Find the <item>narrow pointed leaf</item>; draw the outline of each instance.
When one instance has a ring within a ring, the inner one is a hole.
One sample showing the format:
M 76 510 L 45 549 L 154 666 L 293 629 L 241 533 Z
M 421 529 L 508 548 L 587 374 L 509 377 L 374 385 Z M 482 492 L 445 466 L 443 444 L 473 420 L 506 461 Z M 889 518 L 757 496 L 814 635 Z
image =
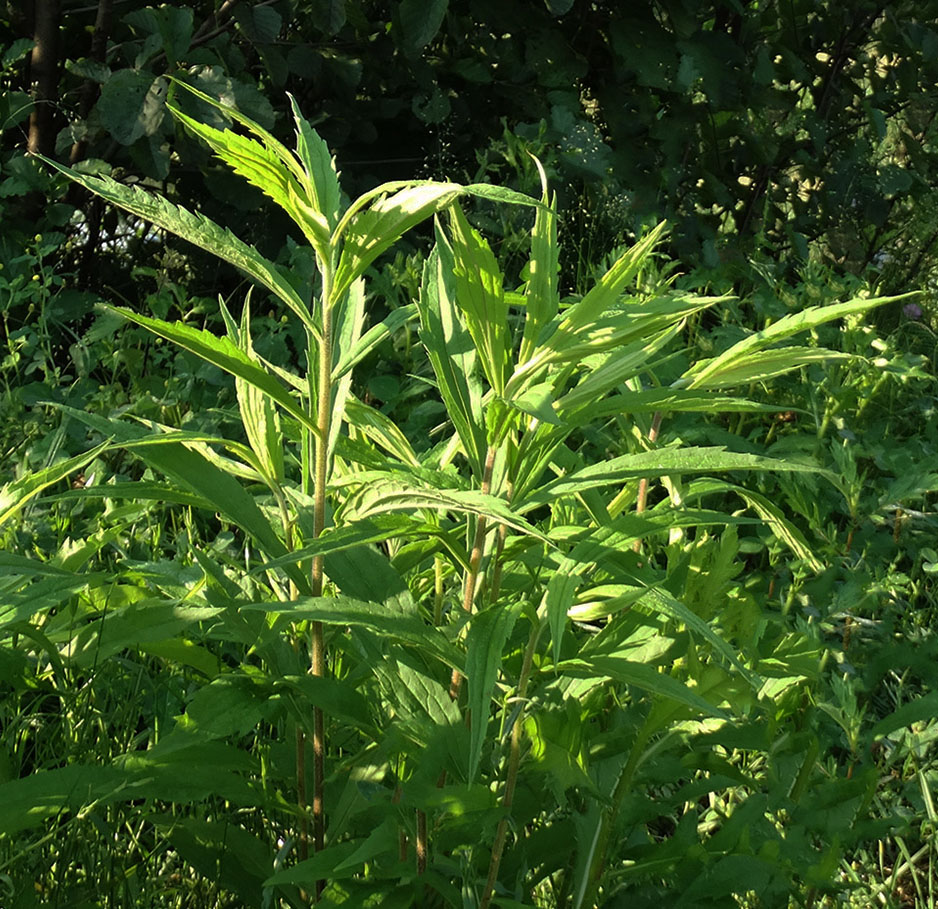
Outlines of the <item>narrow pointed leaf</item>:
M 628 479 L 716 471 L 757 470 L 826 473 L 822 468 L 812 465 L 775 459 L 747 453 L 732 452 L 719 447 L 663 449 L 622 456 L 591 465 L 570 475 L 564 476 L 543 485 L 517 507 L 521 513 L 551 501 L 558 496 L 574 494 L 583 490 L 616 484 Z
M 100 444 L 91 450 L 56 463 L 48 467 L 7 483 L 0 490 L 0 526 L 17 514 L 26 504 L 48 487 L 58 482 L 71 474 L 79 471 L 94 460 L 97 456 L 110 447 L 110 441 Z
M 580 658 L 562 661 L 555 666 L 556 670 L 574 677 L 591 678 L 602 676 L 638 688 L 656 696 L 667 698 L 709 716 L 724 718 L 728 715 L 696 693 L 693 689 L 663 672 L 644 664 L 613 656 L 589 655 Z
M 307 429 L 317 435 L 319 431 L 317 425 L 289 392 L 254 359 L 249 356 L 229 338 L 221 338 L 205 330 L 196 328 L 179 322 L 173 323 L 138 314 L 126 308 L 108 306 L 106 308 L 195 354 L 230 374 L 243 380 L 277 403 Z
M 860 298 L 824 307 L 810 307 L 799 312 L 787 315 L 761 331 L 754 333 L 735 344 L 717 357 L 696 364 L 684 374 L 686 387 L 701 387 L 704 383 L 717 381 L 720 375 L 750 356 L 777 342 L 796 334 L 833 320 L 865 311 L 884 304 L 907 298 L 909 294 L 900 296 L 873 298 Z
M 363 275 L 366 268 L 406 232 L 427 218 L 451 204 L 463 191 L 461 185 L 448 183 L 426 183 L 407 187 L 389 196 L 381 197 L 367 208 L 354 215 L 346 231 L 333 291 L 335 299 L 339 299 L 355 279 Z
M 498 673 L 502 660 L 504 647 L 520 612 L 520 606 L 506 607 L 495 605 L 473 617 L 469 626 L 465 675 L 467 679 L 469 691 L 468 698 L 470 721 L 470 742 L 468 782 L 471 786 L 480 764 L 484 738 L 491 711 L 491 702 Z
M 286 304 L 315 335 L 318 331 L 303 301 L 279 268 L 233 234 L 201 214 L 191 212 L 141 188 L 124 186 L 108 177 L 98 177 L 82 174 L 37 154 L 43 161 L 107 201 L 188 241 L 236 266 L 269 290 Z

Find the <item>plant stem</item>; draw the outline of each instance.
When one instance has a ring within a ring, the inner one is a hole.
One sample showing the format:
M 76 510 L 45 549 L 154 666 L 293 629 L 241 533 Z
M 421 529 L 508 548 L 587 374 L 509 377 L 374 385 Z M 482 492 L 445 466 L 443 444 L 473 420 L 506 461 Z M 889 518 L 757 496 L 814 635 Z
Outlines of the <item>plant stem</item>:
M 516 698 L 522 705 L 512 725 L 508 766 L 502 800 L 503 816 L 500 821 L 495 836 L 485 888 L 478 909 L 488 909 L 491 902 L 502 855 L 507 837 L 510 811 L 516 786 L 521 756 L 521 739 L 523 727 L 524 711 L 523 706 L 537 645 L 545 623 L 539 621 L 533 624 L 524 656 L 517 691 Z
M 313 541 L 320 537 L 325 525 L 326 495 L 328 475 L 329 445 L 332 411 L 332 389 L 331 384 L 333 352 L 332 347 L 332 265 L 322 264 L 322 312 L 321 338 L 319 346 L 317 437 L 315 441 Z M 319 853 L 324 847 L 325 820 L 323 799 L 325 755 L 324 722 L 322 708 L 317 705 L 314 709 L 313 724 L 313 837 L 314 851 Z M 322 622 L 312 622 L 311 639 L 311 675 L 325 677 L 325 650 Z M 324 558 L 320 555 L 313 557 L 311 572 L 311 593 L 313 597 L 321 597 L 323 593 L 324 573 Z M 325 882 L 320 880 L 316 885 L 316 898 L 322 893 Z
M 640 481 L 638 490 L 635 513 L 640 514 L 644 511 L 646 507 L 648 488 L 648 477 L 643 477 Z M 649 444 L 654 444 L 658 437 L 663 415 L 662 411 L 656 411 L 653 416 L 652 424 L 648 434 L 648 440 Z M 641 551 L 641 540 L 636 540 L 633 544 L 633 549 L 636 553 Z
M 466 574 L 464 585 L 463 610 L 471 614 L 480 572 L 487 526 L 486 518 L 481 515 L 477 517 L 476 528 L 469 563 L 469 568 Z M 484 495 L 489 495 L 496 451 L 493 445 L 488 447 L 480 491 Z M 462 682 L 462 674 L 454 668 L 451 678 L 451 683 L 449 693 L 454 701 L 458 698 Z

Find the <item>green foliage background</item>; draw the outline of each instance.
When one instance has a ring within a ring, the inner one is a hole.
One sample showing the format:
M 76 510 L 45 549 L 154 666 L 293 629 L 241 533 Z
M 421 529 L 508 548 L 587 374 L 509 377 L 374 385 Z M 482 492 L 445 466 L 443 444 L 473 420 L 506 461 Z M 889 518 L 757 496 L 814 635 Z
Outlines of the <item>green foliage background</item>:
M 150 906 L 303 905 L 325 880 L 324 905 L 747 906 L 936 905 L 935 638 L 935 324 L 938 2 L 586 2 L 582 0 L 327 0 L 146 6 L 144 2 L 7 2 L 0 15 L 0 905 Z M 275 193 L 224 162 L 225 134 L 245 118 L 292 148 L 296 125 L 288 94 L 337 159 L 343 194 L 318 199 L 327 228 L 312 228 Z M 328 543 L 317 542 L 312 474 L 317 321 L 332 253 L 341 287 L 352 289 L 335 350 L 337 472 L 330 478 Z M 377 253 L 373 241 L 408 205 L 366 211 L 339 244 L 336 214 L 380 184 L 417 177 L 476 187 L 464 218 L 445 189 Z M 233 265 L 175 237 L 170 208 L 133 211 L 121 187 L 133 185 L 229 229 L 252 247 L 253 306 Z M 328 848 L 304 861 L 296 741 L 313 735 L 313 705 L 326 712 Z M 458 609 L 486 521 L 490 532 L 479 582 L 489 605 L 464 626 Z M 324 621 L 332 677 L 307 675 L 306 633 Z M 622 349 L 599 336 L 648 311 L 660 319 Z M 305 578 L 326 551 L 327 604 Z M 387 482 L 410 503 L 404 514 L 380 512 Z M 539 164 L 556 196 L 557 227 L 549 226 Z M 413 862 L 428 817 L 432 852 L 429 868 Z M 446 694 L 452 670 L 470 678 L 462 703 Z M 78 184 L 42 165 L 28 150 L 74 168 Z M 486 480 L 486 453 L 499 442 L 505 459 Z M 877 296 L 921 292 L 863 313 Z M 627 282 L 608 277 L 634 259 Z M 174 76 L 198 91 L 171 91 Z

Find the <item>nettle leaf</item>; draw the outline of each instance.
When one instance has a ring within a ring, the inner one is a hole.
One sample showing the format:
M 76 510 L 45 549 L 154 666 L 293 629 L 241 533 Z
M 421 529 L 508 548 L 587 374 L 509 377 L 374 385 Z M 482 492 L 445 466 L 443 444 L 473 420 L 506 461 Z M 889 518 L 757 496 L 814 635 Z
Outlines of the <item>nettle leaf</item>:
M 279 155 L 276 150 L 279 144 L 269 140 L 262 143 L 229 130 L 219 130 L 195 120 L 171 105 L 172 114 L 192 132 L 208 144 L 220 159 L 236 173 L 261 190 L 288 214 L 304 233 L 312 246 L 323 256 L 328 255 L 330 229 L 325 216 L 313 206 L 305 189 L 295 175 L 296 163 L 285 149 Z M 255 125 L 255 132 L 265 133 Z
M 423 183 L 387 184 L 357 200 L 333 234 L 333 244 L 344 234 L 344 241 L 333 288 L 333 298 L 338 299 L 378 256 L 392 245 L 406 232 L 430 216 L 450 205 L 464 190 L 459 184 L 424 182 Z M 366 200 L 376 195 L 378 199 L 362 211 L 358 207 Z

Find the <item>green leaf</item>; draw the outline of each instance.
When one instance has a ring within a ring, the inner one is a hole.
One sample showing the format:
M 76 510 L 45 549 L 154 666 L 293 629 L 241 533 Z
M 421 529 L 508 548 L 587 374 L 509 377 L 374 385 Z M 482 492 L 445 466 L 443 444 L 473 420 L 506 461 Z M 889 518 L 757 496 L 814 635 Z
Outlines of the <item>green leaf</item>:
M 694 388 L 703 389 L 718 389 L 767 380 L 787 373 L 810 364 L 854 359 L 853 355 L 820 348 L 813 348 L 789 346 L 773 350 L 763 350 L 728 364 L 721 370 L 707 378 L 692 382 Z
M 448 7 L 448 0 L 401 0 L 398 6 L 398 13 L 404 38 L 405 47 L 410 54 L 417 54 L 435 37 L 441 26 Z
M 162 434 L 116 420 L 110 420 L 60 405 L 60 409 L 93 428 L 103 432 L 109 432 L 115 441 L 109 444 L 113 447 L 128 447 L 143 460 L 178 485 L 205 499 L 219 512 L 224 515 L 244 532 L 253 536 L 263 547 L 269 556 L 277 557 L 286 553 L 286 547 L 252 497 L 232 475 L 216 466 L 201 453 L 181 443 L 191 438 L 191 434 Z M 308 589 L 308 578 L 294 566 L 287 566 L 287 573 L 303 592 Z
M 424 266 L 418 305 L 421 321 L 421 340 L 426 350 L 437 379 L 439 391 L 473 472 L 478 478 L 482 475 L 486 444 L 480 392 L 475 375 L 476 352 L 470 336 L 461 320 L 459 311 L 449 292 L 439 248 L 435 247 Z
M 468 701 L 470 720 L 470 738 L 468 783 L 472 784 L 479 767 L 486 730 L 489 722 L 491 702 L 499 668 L 502 662 L 504 647 L 521 609 L 521 603 L 511 607 L 495 605 L 473 616 L 469 625 L 465 674 L 469 687 Z
M 556 348 L 564 336 L 574 334 L 591 325 L 617 302 L 623 291 L 634 279 L 665 233 L 666 223 L 661 222 L 637 243 L 624 252 L 595 285 L 580 301 L 568 309 L 558 331 L 559 336 L 547 342 Z
M 876 723 L 871 730 L 871 734 L 874 739 L 885 737 L 898 730 L 911 726 L 916 723 L 925 722 L 932 723 L 938 714 L 938 692 L 933 691 L 918 697 L 902 706 Z
M 464 190 L 459 184 L 424 182 L 410 184 L 389 196 L 382 194 L 367 208 L 354 213 L 361 200 L 349 210 L 350 221 L 343 220 L 333 233 L 333 244 L 344 234 L 344 241 L 333 288 L 333 299 L 339 299 L 355 279 L 361 276 L 374 259 L 399 239 L 404 233 L 430 216 L 450 205 Z M 372 193 L 378 193 L 386 187 L 380 187 Z M 391 187 L 397 184 L 386 184 Z
M 102 124 L 117 142 L 129 146 L 145 135 L 153 135 L 159 130 L 164 114 L 164 101 L 166 93 L 166 81 L 150 73 L 127 68 L 115 72 L 103 85 L 95 109 Z
M 712 627 L 677 599 L 658 588 L 649 588 L 647 592 L 638 602 L 642 607 L 668 616 L 684 624 L 691 632 L 709 642 L 722 657 L 737 670 L 751 687 L 756 691 L 763 683 L 762 679 L 743 665 L 734 649 L 714 631 Z
M 27 475 L 20 479 L 9 482 L 0 489 L 0 526 L 17 514 L 26 504 L 49 486 L 55 484 L 69 475 L 79 471 L 94 460 L 97 456 L 110 447 L 111 443 L 107 441 L 84 453 L 56 463 L 49 467 Z
M 542 331 L 556 316 L 559 309 L 558 271 L 559 265 L 559 250 L 557 240 L 556 213 L 556 195 L 549 197 L 546 175 L 540 162 L 534 157 L 542 182 L 542 206 L 537 208 L 531 238 L 531 256 L 528 265 L 528 278 L 525 290 L 526 316 L 517 363 L 525 363 L 533 354 Z
M 450 667 L 462 669 L 462 662 L 458 652 L 439 630 L 423 622 L 418 615 L 407 614 L 391 611 L 386 604 L 362 601 L 349 597 L 340 595 L 333 597 L 306 597 L 292 601 L 248 604 L 238 607 L 243 611 L 257 611 L 284 616 L 292 622 L 307 620 L 321 622 L 327 625 L 362 627 L 382 636 L 386 636 L 402 643 L 415 645 L 440 659 Z
M 328 37 L 334 37 L 343 27 L 346 21 L 346 0 L 312 0 L 311 11 L 316 27 Z
M 179 322 L 171 323 L 138 314 L 126 308 L 106 306 L 107 310 L 113 312 L 194 353 L 203 359 L 245 382 L 268 398 L 274 401 L 312 433 L 319 435 L 318 425 L 309 416 L 305 410 L 261 364 L 258 359 L 250 356 L 229 338 L 220 338 L 208 331 Z
M 691 447 L 654 450 L 621 456 L 597 463 L 547 483 L 515 507 L 521 513 L 548 503 L 561 496 L 568 496 L 586 489 L 618 484 L 627 479 L 717 471 L 756 470 L 826 473 L 822 468 L 792 461 L 779 460 L 752 454 L 727 451 L 722 447 Z
M 348 478 L 350 483 L 361 484 L 348 498 L 343 507 L 343 514 L 350 520 L 360 520 L 388 512 L 426 509 L 484 516 L 498 524 L 504 524 L 520 532 L 547 542 L 547 537 L 519 516 L 501 499 L 472 490 L 450 489 L 417 486 L 410 477 L 403 475 L 388 475 L 382 472 L 364 472 Z
M 171 112 L 193 133 L 204 140 L 231 169 L 267 195 L 293 219 L 322 258 L 328 259 L 330 234 L 330 227 L 323 213 L 316 208 L 306 186 L 302 185 L 296 172 L 300 168 L 291 154 L 257 125 L 252 123 L 254 133 L 265 136 L 265 141 L 259 142 L 230 130 L 219 130 L 195 120 L 171 105 Z M 231 109 L 222 108 L 227 114 Z
M 564 660 L 556 664 L 555 670 L 574 677 L 591 679 L 603 677 L 638 688 L 656 696 L 667 698 L 690 707 L 709 716 L 725 718 L 727 714 L 709 702 L 683 683 L 651 666 L 617 657 L 590 654 L 576 659 Z
M 282 484 L 284 477 L 283 437 L 278 412 L 274 405 L 274 399 L 255 384 L 242 377 L 236 377 L 236 393 L 243 426 L 250 445 L 269 483 Z M 254 353 L 250 333 L 250 291 L 244 303 L 240 332 L 240 349 L 272 383 L 277 384 L 265 371 Z
M 296 130 L 296 152 L 308 178 L 308 186 L 315 209 L 323 216 L 330 232 L 337 226 L 341 205 L 341 191 L 334 158 L 331 156 L 327 145 L 303 116 L 294 97 L 289 94 Z M 342 6 L 344 13 L 344 0 L 331 0 L 333 6 Z
M 816 555 L 804 535 L 785 515 L 781 508 L 766 497 L 750 489 L 721 481 L 707 479 L 691 485 L 685 492 L 685 500 L 696 495 L 702 495 L 716 491 L 720 492 L 729 491 L 734 492 L 750 505 L 769 527 L 778 539 L 786 545 L 800 559 L 810 566 L 813 571 L 820 574 L 824 569 L 824 565 Z
M 353 434 L 364 435 L 399 461 L 418 468 L 419 460 L 407 438 L 394 422 L 382 412 L 365 404 L 350 395 L 345 402 L 345 417 L 349 424 Z
M 82 174 L 40 155 L 35 156 L 102 198 L 156 225 L 231 263 L 256 280 L 283 301 L 301 320 L 314 335 L 318 335 L 318 330 L 301 298 L 279 268 L 231 233 L 203 215 L 191 212 L 139 187 L 127 187 L 107 177 L 98 177 Z
M 462 311 L 466 325 L 473 340 L 484 372 L 496 395 L 503 395 L 507 360 L 508 310 L 504 295 L 502 276 L 495 258 L 487 242 L 471 227 L 457 203 L 450 206 L 450 243 L 437 226 L 437 245 L 441 258 L 443 279 L 449 282 L 448 293 Z
M 750 366 L 756 368 L 759 361 L 759 352 L 770 345 L 798 333 L 836 319 L 864 312 L 872 308 L 907 298 L 910 294 L 893 297 L 864 298 L 822 307 L 810 307 L 797 313 L 786 315 L 763 330 L 752 334 L 735 344 L 718 356 L 698 363 L 686 371 L 681 381 L 682 385 L 692 388 L 718 385 L 722 376 Z
M 332 378 L 334 382 L 340 379 L 381 343 L 418 315 L 418 309 L 416 304 L 409 304 L 394 310 L 383 320 L 366 331 L 350 350 L 343 351 L 334 368 Z

